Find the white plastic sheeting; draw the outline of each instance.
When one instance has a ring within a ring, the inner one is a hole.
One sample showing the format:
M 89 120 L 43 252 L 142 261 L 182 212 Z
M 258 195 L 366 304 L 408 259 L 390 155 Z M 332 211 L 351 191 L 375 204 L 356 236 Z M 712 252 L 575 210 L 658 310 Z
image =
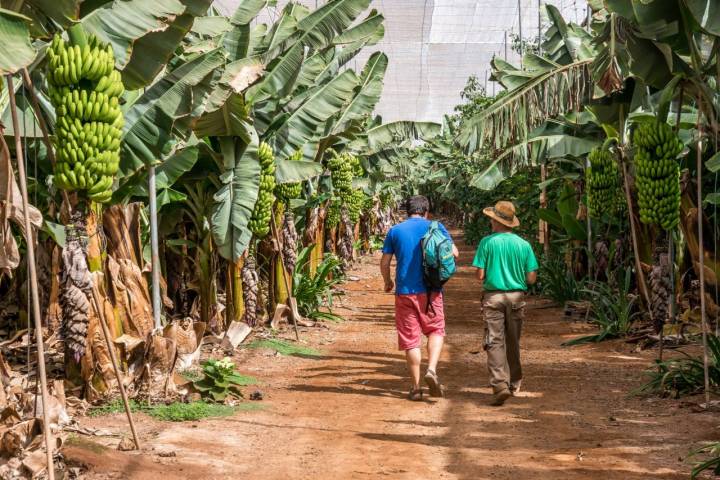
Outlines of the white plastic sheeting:
M 383 95 L 377 110 L 386 122 L 402 119 L 440 121 L 443 115 L 452 112 L 454 106 L 461 102 L 460 93 L 470 75 L 476 75 L 483 85 L 490 72 L 490 61 L 494 55 L 505 57 L 505 40 L 507 36 L 507 53 L 509 62 L 519 63 L 517 54 L 510 49 L 511 35 L 519 32 L 518 0 L 373 0 L 371 7 L 381 12 L 386 18 L 386 29 L 384 41 L 368 49 L 351 62 L 350 67 L 360 70 L 368 56 L 376 50 L 383 50 L 390 58 Z M 537 38 L 539 5 L 538 0 L 521 0 L 523 38 Z M 582 0 L 541 0 L 559 8 L 567 20 L 581 23 L 586 15 L 586 2 Z M 260 15 L 259 22 L 270 22 L 277 18 L 287 0 L 278 0 L 276 7 L 269 7 Z M 216 0 L 215 5 L 224 13 L 231 13 L 240 0 Z M 324 0 L 301 0 L 300 2 L 312 8 L 324 4 Z M 487 81 L 487 90 L 491 94 L 501 88 Z

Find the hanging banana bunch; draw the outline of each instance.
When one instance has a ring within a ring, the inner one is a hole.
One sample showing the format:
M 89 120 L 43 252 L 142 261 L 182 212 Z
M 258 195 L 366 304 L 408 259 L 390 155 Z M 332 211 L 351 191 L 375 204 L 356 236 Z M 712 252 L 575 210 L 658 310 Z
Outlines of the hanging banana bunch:
M 354 172 L 356 168 L 356 159 L 351 155 L 345 153 L 340 155 L 336 154 L 328 160 L 328 167 L 331 173 L 331 178 L 334 192 L 344 203 L 348 200 L 352 193 L 352 181 L 354 176 Z
M 63 190 L 84 192 L 90 200 L 100 203 L 110 201 L 113 181 L 119 165 L 120 140 L 124 121 L 118 101 L 124 90 L 120 74 L 115 68 L 114 54 L 110 45 L 102 43 L 93 35 L 89 35 L 87 44 L 83 46 L 67 44 L 58 33 L 53 39 L 47 51 L 49 96 L 57 116 L 54 142 L 57 154 L 54 176 L 56 185 Z
M 278 200 L 288 206 L 291 199 L 299 198 L 302 192 L 302 182 L 290 182 L 276 185 L 274 192 Z M 302 160 L 303 156 L 302 151 L 298 150 L 293 155 L 288 158 L 288 161 L 297 161 Z
M 334 228 L 339 224 L 341 217 L 341 207 L 342 205 L 340 199 L 332 199 L 328 204 L 325 222 L 326 227 L 330 228 Z
M 672 286 L 670 280 L 670 268 L 669 256 L 663 253 L 659 255 L 649 275 L 649 281 L 651 292 L 650 308 L 651 312 L 655 331 L 659 333 L 669 318 L 669 303 L 672 290 Z
M 636 129 L 633 137 L 635 149 L 634 161 L 635 165 L 635 175 L 640 213 L 640 220 L 646 224 L 657 224 L 667 231 L 674 229 L 679 222 L 680 193 L 678 155 L 683 151 L 683 144 L 667 123 L 657 121 L 641 123 Z
M 286 271 L 292 274 L 295 268 L 297 258 L 298 236 L 294 221 L 294 217 L 291 211 L 286 211 L 283 218 L 282 233 L 282 240 L 283 260 Z
M 245 260 L 241 271 L 243 295 L 245 310 L 243 319 L 245 323 L 251 326 L 255 326 L 257 318 L 258 277 L 254 255 L 252 251 Z
M 600 218 L 605 213 L 612 214 L 617 212 L 618 202 L 624 202 L 619 187 L 619 169 L 614 157 L 608 149 L 600 148 L 595 148 L 589 153 L 588 158 L 590 165 L 586 172 L 586 179 L 589 215 L 593 218 Z
M 273 193 L 275 186 L 275 160 L 273 152 L 270 146 L 263 141 L 259 146 L 258 153 L 261 169 L 261 174 L 259 191 L 258 196 L 248 227 L 257 238 L 263 238 L 269 233 L 272 213 L 272 206 L 275 199 Z
M 349 215 L 349 219 L 352 224 L 357 224 L 360 218 L 365 202 L 366 197 L 362 189 L 354 189 L 348 199 L 347 206 Z

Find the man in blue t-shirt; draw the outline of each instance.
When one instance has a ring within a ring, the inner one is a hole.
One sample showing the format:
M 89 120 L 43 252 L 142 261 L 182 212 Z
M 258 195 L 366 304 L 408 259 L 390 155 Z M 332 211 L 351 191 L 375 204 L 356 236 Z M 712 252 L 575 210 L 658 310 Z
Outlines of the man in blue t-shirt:
M 420 386 L 421 344 L 421 333 L 428 337 L 428 369 L 424 378 L 429 387 L 431 396 L 443 397 L 443 390 L 436 372 L 437 364 L 442 350 L 445 328 L 442 291 L 428 291 L 423 280 L 423 263 L 421 241 L 432 223 L 428 220 L 429 202 L 425 196 L 413 196 L 407 202 L 407 211 L 409 218 L 405 221 L 392 227 L 386 236 L 380 267 L 385 285 L 384 290 L 389 293 L 395 288 L 395 316 L 399 349 L 405 351 L 407 364 L 411 374 L 413 383 L 408 398 L 414 401 L 422 401 L 422 391 Z M 396 285 L 392 280 L 390 270 L 391 262 L 394 255 L 396 259 Z M 441 231 L 452 240 L 444 226 L 439 224 Z M 453 254 L 457 259 L 458 253 L 457 248 L 453 244 Z

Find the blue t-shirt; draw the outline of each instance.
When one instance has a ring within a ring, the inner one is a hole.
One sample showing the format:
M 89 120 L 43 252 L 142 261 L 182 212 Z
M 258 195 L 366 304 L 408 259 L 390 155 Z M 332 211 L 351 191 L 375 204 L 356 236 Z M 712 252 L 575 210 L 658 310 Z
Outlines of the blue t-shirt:
M 411 217 L 405 221 L 392 227 L 385 238 L 383 249 L 383 254 L 393 254 L 396 258 L 396 295 L 423 293 L 427 291 L 423 279 L 422 253 L 421 240 L 430 228 L 431 221 L 420 217 Z M 448 239 L 452 240 L 445 227 L 439 222 L 439 227 Z

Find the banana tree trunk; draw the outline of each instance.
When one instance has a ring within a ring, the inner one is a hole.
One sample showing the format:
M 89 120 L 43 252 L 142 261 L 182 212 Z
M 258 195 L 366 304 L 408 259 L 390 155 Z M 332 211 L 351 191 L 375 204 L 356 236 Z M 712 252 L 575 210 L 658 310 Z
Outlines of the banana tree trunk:
M 227 267 L 226 305 L 225 316 L 225 322 L 227 326 L 234 321 L 241 321 L 245 312 L 242 277 L 241 273 L 244 263 L 244 259 L 242 258 L 236 262 L 228 262 Z
M 277 228 L 273 229 L 277 238 L 275 239 L 279 248 L 278 253 L 273 256 L 274 272 L 273 278 L 274 284 L 274 300 L 275 304 L 286 304 L 290 293 L 285 285 L 292 285 L 292 279 L 286 269 L 282 260 L 280 252 L 282 251 L 282 242 L 281 227 L 283 223 L 284 213 L 284 205 L 279 202 L 275 205 L 274 218 L 274 224 Z

